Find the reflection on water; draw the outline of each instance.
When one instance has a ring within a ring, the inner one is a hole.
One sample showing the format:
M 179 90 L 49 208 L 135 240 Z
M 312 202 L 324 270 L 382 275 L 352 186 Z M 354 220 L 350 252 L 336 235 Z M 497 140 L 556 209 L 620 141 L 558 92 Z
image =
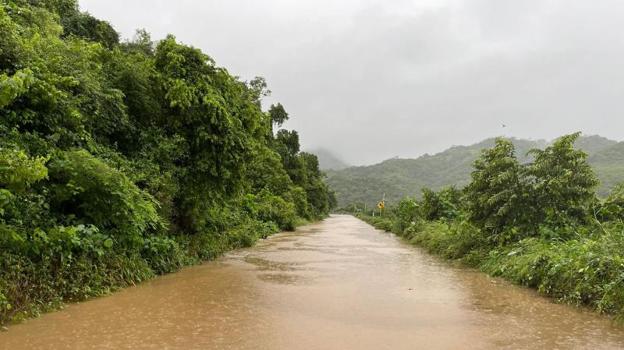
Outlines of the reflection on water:
M 619 349 L 624 347 L 624 328 L 614 326 L 608 319 L 589 312 L 555 304 L 531 291 L 513 286 L 475 271 L 452 267 L 401 242 L 392 235 L 378 231 L 350 216 L 334 216 L 324 222 L 304 227 L 296 232 L 276 235 L 250 249 L 236 251 L 217 261 L 187 269 L 120 292 L 108 297 L 70 306 L 64 310 L 15 326 L 0 335 L 0 349 L 502 349 Z

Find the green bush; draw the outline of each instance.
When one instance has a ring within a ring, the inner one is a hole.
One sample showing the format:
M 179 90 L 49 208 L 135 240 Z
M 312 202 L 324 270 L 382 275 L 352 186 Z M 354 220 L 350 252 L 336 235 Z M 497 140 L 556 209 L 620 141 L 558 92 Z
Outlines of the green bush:
M 401 200 L 393 211 L 393 213 L 396 217 L 393 223 L 392 232 L 402 235 L 407 228 L 415 224 L 416 221 L 420 220 L 419 211 L 419 207 L 418 203 L 414 200 L 410 198 L 406 198 Z
M 292 230 L 295 228 L 297 217 L 295 206 L 292 202 L 286 202 L 283 198 L 276 196 L 265 190 L 263 190 L 257 195 L 247 195 L 245 207 L 251 216 L 252 217 L 264 222 L 274 222 L 280 229 L 287 230 Z
M 48 170 L 45 165 L 47 159 L 43 157 L 29 157 L 23 150 L 19 149 L 14 145 L 8 145 L 8 147 L 14 146 L 14 148 L 4 148 L 0 147 L 0 184 L 8 190 L 12 192 L 22 193 L 29 188 L 35 183 L 44 179 L 48 176 Z
M 192 262 L 187 254 L 174 239 L 164 236 L 152 236 L 144 239 L 141 254 L 142 258 L 146 260 L 152 270 L 157 274 L 163 274 L 175 271 Z
M 621 222 L 624 221 L 624 184 L 618 184 L 612 191 L 603 203 L 598 204 L 595 208 L 595 217 L 601 220 L 606 221 L 617 221 Z
M 459 214 L 460 206 L 461 192 L 452 186 L 443 189 L 438 192 L 425 188 L 422 191 L 422 199 L 420 206 L 421 216 L 427 220 L 454 219 Z
M 111 233 L 116 239 L 140 244 L 143 236 L 152 232 L 157 232 L 163 229 L 164 225 L 157 212 L 157 202 L 148 194 L 141 190 L 122 173 L 82 150 L 61 153 L 50 161 L 49 166 L 52 210 L 58 212 L 60 216 L 78 223 L 95 225 Z
M 312 215 L 308 201 L 307 195 L 304 189 L 298 186 L 294 186 L 290 188 L 290 197 L 292 202 L 294 203 L 296 212 L 299 217 L 307 219 L 313 219 Z
M 275 223 L 251 220 L 228 231 L 229 243 L 232 249 L 238 248 L 251 247 L 259 239 L 267 238 L 270 235 L 279 231 L 279 227 Z

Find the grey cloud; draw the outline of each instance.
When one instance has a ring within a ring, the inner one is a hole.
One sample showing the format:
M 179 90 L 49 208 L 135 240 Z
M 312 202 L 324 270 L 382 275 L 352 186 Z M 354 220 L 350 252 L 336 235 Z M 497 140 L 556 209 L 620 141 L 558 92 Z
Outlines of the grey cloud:
M 247 80 L 258 74 L 267 77 L 273 96 L 266 102 L 281 101 L 294 118 L 286 127 L 299 129 L 304 148 L 326 147 L 351 163 L 370 163 L 394 156 L 412 157 L 441 150 L 453 144 L 465 144 L 501 134 L 531 138 L 552 138 L 567 132 L 580 130 L 589 134 L 597 133 L 618 140 L 623 138 L 624 118 L 620 117 L 624 92 L 624 72 L 619 68 L 624 56 L 624 40 L 619 29 L 624 18 L 624 3 L 614 0 L 596 2 L 555 0 L 385 1 L 378 0 L 356 1 L 222 0 L 200 1 L 183 0 L 178 2 L 125 0 L 81 0 L 82 7 L 97 16 L 109 20 L 126 37 L 131 37 L 135 28 L 145 27 L 158 38 L 172 32 L 184 42 L 201 48 L 233 73 Z M 501 122 L 509 126 L 502 130 Z

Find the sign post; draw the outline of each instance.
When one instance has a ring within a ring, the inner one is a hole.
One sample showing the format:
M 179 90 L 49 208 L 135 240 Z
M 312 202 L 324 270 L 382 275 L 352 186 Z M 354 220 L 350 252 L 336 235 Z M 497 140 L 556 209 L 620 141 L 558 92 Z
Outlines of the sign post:
M 382 200 L 377 204 L 378 209 L 379 207 L 380 212 L 380 216 L 383 216 L 383 214 L 385 207 L 385 194 L 384 192 Z

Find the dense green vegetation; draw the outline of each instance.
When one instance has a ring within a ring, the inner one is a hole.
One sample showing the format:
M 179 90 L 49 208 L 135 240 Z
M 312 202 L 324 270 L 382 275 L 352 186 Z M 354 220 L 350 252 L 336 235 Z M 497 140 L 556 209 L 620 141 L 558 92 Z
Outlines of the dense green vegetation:
M 607 198 L 599 201 L 595 192 L 598 182 L 584 152 L 574 147 L 578 134 L 563 136 L 543 150 L 535 149 L 531 151 L 532 161 L 522 164 L 516 156 L 514 144 L 508 140 L 498 138 L 492 148 L 484 150 L 474 163 L 469 184 L 461 190 L 450 186 L 438 192 L 425 189 L 421 200 L 405 198 L 380 216 L 373 217 L 355 207 L 350 208 L 358 215 L 378 228 L 393 232 L 413 243 L 424 247 L 431 252 L 475 266 L 495 276 L 501 276 L 519 284 L 538 289 L 542 293 L 570 303 L 588 305 L 601 312 L 624 317 L 624 196 L 624 185 L 617 186 Z
M 443 152 L 433 155 L 425 155 L 416 159 L 391 159 L 375 165 L 349 168 L 339 171 L 328 171 L 328 182 L 332 188 L 336 190 L 337 199 L 340 206 L 355 204 L 362 206 L 366 203 L 368 207 L 377 203 L 385 192 L 388 201 L 395 203 L 405 196 L 420 197 L 421 189 L 428 188 L 439 190 L 448 185 L 464 186 L 470 182 L 471 165 L 479 155 L 481 150 L 493 146 L 496 139 L 488 139 L 470 146 L 455 146 Z M 606 196 L 615 185 L 624 180 L 624 144 L 598 136 L 580 136 L 575 145 L 589 154 L 588 160 L 600 180 L 600 184 L 597 190 L 600 196 Z M 546 147 L 549 143 L 545 141 L 533 141 L 518 139 L 512 139 L 518 159 L 522 164 L 531 160 L 527 153 L 530 149 Z
M 263 79 L 242 82 L 199 50 L 177 42 L 173 35 L 155 43 L 141 30 L 131 42 L 120 42 L 116 31 L 107 23 L 79 11 L 76 0 L 2 0 L 0 10 L 0 323 L 27 317 L 69 301 L 95 296 L 216 256 L 229 249 L 252 245 L 255 241 L 281 229 L 293 229 L 299 222 L 325 217 L 333 201 L 314 155 L 300 152 L 297 132 L 282 130 L 274 132 L 289 116 L 280 103 L 263 112 L 260 101 L 268 93 Z

